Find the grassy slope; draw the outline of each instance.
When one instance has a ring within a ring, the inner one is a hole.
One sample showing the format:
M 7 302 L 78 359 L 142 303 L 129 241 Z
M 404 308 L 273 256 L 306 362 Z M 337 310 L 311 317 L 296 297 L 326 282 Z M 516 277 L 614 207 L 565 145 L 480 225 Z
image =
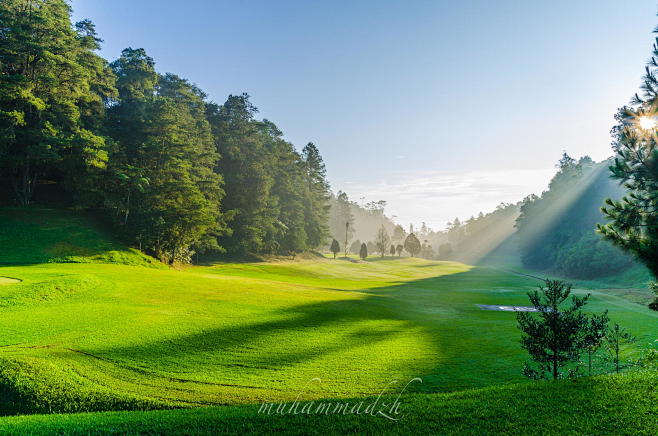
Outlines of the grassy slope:
M 230 434 L 241 435 L 275 434 L 374 434 L 458 434 L 462 435 L 501 434 L 522 434 L 526 435 L 569 434 L 652 435 L 658 434 L 658 396 L 656 391 L 657 373 L 635 373 L 618 376 L 603 376 L 562 381 L 557 383 L 547 382 L 500 386 L 446 394 L 412 394 L 401 397 L 398 414 L 391 414 L 389 405 L 395 401 L 395 397 L 371 398 L 364 401 L 360 415 L 334 413 L 337 402 L 328 401 L 330 414 L 290 414 L 290 403 L 282 415 L 259 414 L 258 405 L 200 408 L 185 410 L 138 412 L 111 412 L 59 415 L 41 415 L 10 417 L 0 420 L 0 433 L 32 435 L 67 434 L 73 435 L 118 434 Z M 367 406 L 376 403 L 374 416 L 365 413 Z M 392 421 L 376 414 L 380 410 L 398 421 Z M 362 400 L 352 400 L 347 403 L 353 408 Z M 317 411 L 317 401 L 305 410 Z M 296 410 L 301 413 L 307 403 L 302 403 Z
M 474 304 L 527 304 L 526 290 L 537 282 L 531 278 L 512 275 L 493 269 L 413 259 L 377 260 L 362 264 L 343 261 L 226 264 L 180 271 L 101 263 L 52 264 L 53 247 L 83 247 L 76 254 L 99 263 L 109 251 L 132 253 L 105 238 L 80 217 L 52 212 L 18 217 L 11 211 L 0 211 L 0 264 L 0 276 L 20 278 L 24 282 L 0 286 L 0 375 L 1 413 L 136 409 L 292 400 L 301 392 L 303 398 L 344 398 L 374 395 L 391 380 L 422 377 L 424 383 L 411 387 L 414 392 L 440 392 L 524 381 L 518 371 L 525 356 L 519 347 L 513 312 L 480 311 Z M 657 336 L 656 314 L 622 296 L 597 292 L 591 305 L 593 310 L 611 309 L 611 316 L 635 333 L 643 345 Z M 153 417 L 180 417 L 190 412 L 190 421 L 199 414 L 240 414 L 249 408 L 184 412 L 160 412 Z M 414 410 L 429 401 L 420 396 L 413 399 Z M 130 421 L 143 415 L 102 415 L 123 416 Z M 323 382 L 308 386 L 314 376 Z M 55 257 L 71 254 L 63 248 Z M 31 234 L 33 238 L 24 246 L 21 242 Z M 28 421 L 2 419 L 3 423 Z M 53 417 L 53 422 L 70 419 Z
M 156 267 L 164 267 L 153 259 L 136 250 L 127 248 L 113 241 L 106 230 L 89 216 L 58 210 L 34 208 L 0 208 L 0 265 L 16 265 L 55 262 L 94 263 L 109 263 Z

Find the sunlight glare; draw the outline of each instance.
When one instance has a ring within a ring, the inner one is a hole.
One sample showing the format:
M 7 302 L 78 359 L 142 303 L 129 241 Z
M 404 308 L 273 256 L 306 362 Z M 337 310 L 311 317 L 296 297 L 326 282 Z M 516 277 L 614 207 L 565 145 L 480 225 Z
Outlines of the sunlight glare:
M 639 118 L 639 124 L 642 129 L 647 130 L 654 129 L 656 125 L 656 121 L 653 118 L 645 116 L 643 116 Z

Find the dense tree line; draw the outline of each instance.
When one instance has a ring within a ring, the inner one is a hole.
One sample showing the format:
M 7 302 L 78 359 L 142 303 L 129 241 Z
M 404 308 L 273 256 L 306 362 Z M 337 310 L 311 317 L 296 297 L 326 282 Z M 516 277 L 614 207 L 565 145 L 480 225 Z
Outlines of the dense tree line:
M 635 265 L 632 258 L 595 233 L 596 224 L 606 221 L 599 208 L 606 197 L 620 198 L 622 192 L 617 183 L 609 178 L 606 168 L 610 162 L 595 163 L 587 156 L 576 161 L 565 153 L 558 163 L 558 171 L 550 182 L 548 190 L 540 196 L 531 195 L 525 199 L 520 208 L 520 214 L 516 222 L 521 259 L 524 265 L 534 269 L 549 270 L 576 278 L 593 278 L 613 274 Z
M 74 207 L 101 210 L 114 224 L 118 232 L 127 240 L 167 262 L 190 260 L 192 252 L 223 251 L 239 255 L 250 253 L 294 253 L 324 244 L 328 235 L 329 188 L 322 158 L 316 146 L 310 142 L 298 153 L 272 121 L 256 119 L 257 110 L 247 95 L 230 96 L 224 104 L 211 103 L 201 89 L 175 74 L 158 74 L 154 60 L 142 49 L 128 48 L 111 64 L 96 54 L 101 42 L 89 20 L 71 25 L 69 5 L 63 0 L 5 0 L 0 5 L 0 200 L 25 205 L 47 197 L 38 192 L 54 185 Z

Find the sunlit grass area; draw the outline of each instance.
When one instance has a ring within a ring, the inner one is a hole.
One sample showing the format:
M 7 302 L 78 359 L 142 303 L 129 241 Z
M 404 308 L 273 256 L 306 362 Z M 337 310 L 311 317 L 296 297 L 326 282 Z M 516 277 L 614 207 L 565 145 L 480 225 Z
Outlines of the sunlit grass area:
M 282 400 L 375 395 L 390 382 L 421 377 L 423 382 L 410 388 L 418 392 L 441 392 L 521 381 L 520 369 L 524 358 L 513 313 L 480 310 L 475 304 L 527 304 L 525 292 L 537 283 L 533 279 L 486 268 L 476 268 L 462 264 L 403 258 L 360 263 L 338 260 L 262 263 L 222 264 L 179 271 L 106 264 L 45 264 L 0 268 L 0 276 L 20 278 L 23 282 L 0 287 L 0 349 L 2 386 L 14 402 L 3 404 L 4 412 L 65 411 L 127 409 L 243 403 Z M 628 326 L 644 343 L 656 337 L 656 314 L 620 296 L 595 293 L 591 310 L 610 309 L 612 318 Z

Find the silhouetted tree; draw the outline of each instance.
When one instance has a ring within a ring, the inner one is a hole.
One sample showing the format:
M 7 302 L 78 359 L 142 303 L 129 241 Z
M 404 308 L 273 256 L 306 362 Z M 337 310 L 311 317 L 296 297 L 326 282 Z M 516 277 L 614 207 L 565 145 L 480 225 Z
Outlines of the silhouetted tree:
M 396 248 L 395 245 L 391 245 L 390 248 L 389 252 L 391 256 L 395 256 L 396 252 Z
M 404 248 L 402 244 L 398 244 L 396 247 L 396 252 L 397 250 L 398 257 L 400 257 L 402 252 Z
M 340 246 L 337 240 L 333 238 L 330 249 L 334 256 L 334 260 L 335 259 L 337 254 L 340 250 Z
M 368 249 L 366 244 L 364 243 L 362 243 L 360 248 L 359 257 L 363 260 L 367 258 L 368 254 Z

